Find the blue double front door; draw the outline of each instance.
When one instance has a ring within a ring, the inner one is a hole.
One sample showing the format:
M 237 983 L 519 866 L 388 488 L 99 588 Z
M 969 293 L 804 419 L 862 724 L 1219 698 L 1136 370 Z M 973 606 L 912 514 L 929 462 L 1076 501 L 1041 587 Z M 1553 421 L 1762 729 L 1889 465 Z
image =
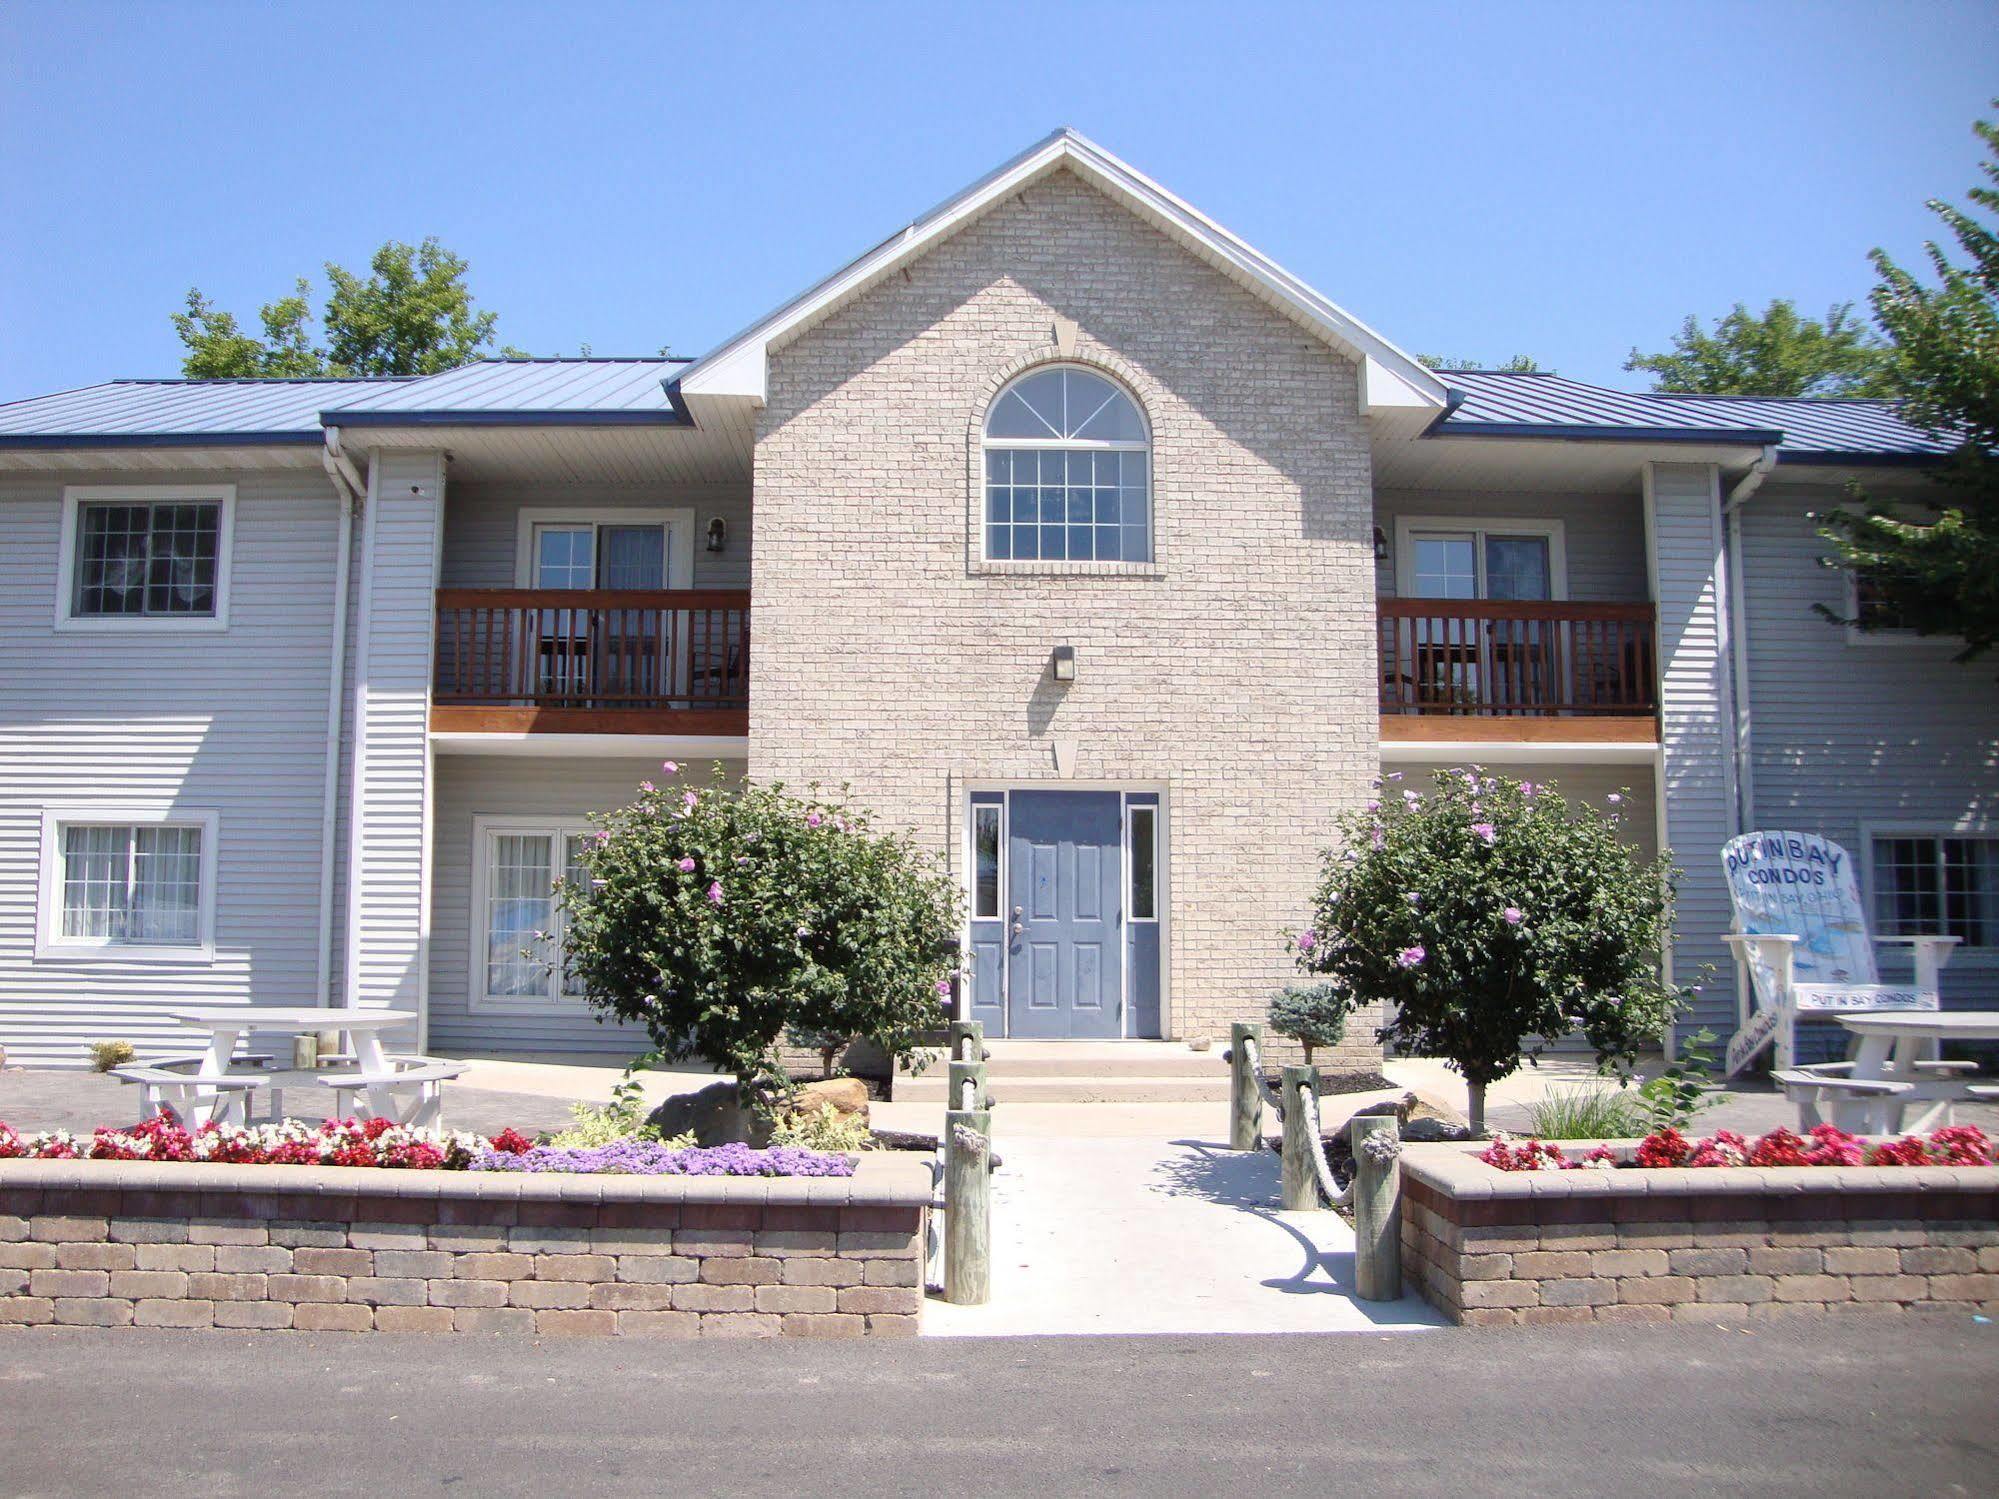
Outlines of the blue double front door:
M 1030 791 L 976 797 L 973 806 L 973 1012 L 993 1033 L 1028 1039 L 1087 1039 L 1159 1034 L 1157 881 L 1157 800 L 1147 796 L 1133 821 L 1134 799 L 1118 791 Z M 1128 861 L 1129 830 L 1145 842 Z

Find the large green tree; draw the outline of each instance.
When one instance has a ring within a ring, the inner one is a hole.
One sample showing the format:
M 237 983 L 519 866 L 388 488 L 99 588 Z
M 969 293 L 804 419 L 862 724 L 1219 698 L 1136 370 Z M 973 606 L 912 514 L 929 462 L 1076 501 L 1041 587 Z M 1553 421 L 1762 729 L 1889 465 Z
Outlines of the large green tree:
M 438 373 L 480 358 L 493 347 L 496 313 L 476 310 L 466 279 L 469 264 L 431 237 L 416 246 L 391 240 L 374 253 L 365 277 L 328 262 L 329 291 L 321 317 L 325 347 L 314 342 L 310 283 L 300 278 L 293 294 L 261 307 L 262 338 L 245 330 L 231 313 L 216 307 L 198 290 L 189 290 L 186 309 L 171 319 L 186 350 L 182 372 L 191 377 L 408 375 Z
M 1828 564 L 1852 570 L 1867 580 L 1870 607 L 1850 623 L 1863 630 L 1891 627 L 1964 640 L 1958 661 L 1980 656 L 1999 642 L 1999 427 L 1999 233 L 1973 213 L 1999 214 L 1999 127 L 1981 120 L 1973 127 L 1986 148 L 1982 185 L 1970 189 L 1971 210 L 1932 199 L 1927 206 L 1944 222 L 1968 263 L 1960 265 L 1934 240 L 1925 246 L 1935 284 L 1927 283 L 1877 248 L 1870 258 L 1881 279 L 1870 297 L 1875 316 L 1893 344 L 1896 383 L 1904 417 L 1951 446 L 1950 457 L 1915 505 L 1868 500 L 1818 517 L 1834 552 Z
M 1890 394 L 1889 353 L 1847 303 L 1833 305 L 1823 320 L 1801 316 L 1792 300 L 1774 298 L 1760 315 L 1739 302 L 1709 330 L 1689 314 L 1668 351 L 1644 354 L 1634 347 L 1623 368 L 1652 372 L 1655 390 L 1670 393 L 1786 397 L 1810 396 L 1829 397 L 1876 396 Z

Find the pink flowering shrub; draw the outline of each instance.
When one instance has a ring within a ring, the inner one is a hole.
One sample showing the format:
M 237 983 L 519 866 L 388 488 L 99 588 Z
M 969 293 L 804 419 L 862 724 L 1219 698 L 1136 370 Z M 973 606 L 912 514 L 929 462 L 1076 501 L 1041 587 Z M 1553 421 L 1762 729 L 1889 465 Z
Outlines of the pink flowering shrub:
M 1474 1129 L 1481 1127 L 1485 1089 L 1522 1065 L 1524 1038 L 1584 1034 L 1603 1063 L 1628 1068 L 1639 1047 L 1660 1036 L 1688 993 L 1662 983 L 1658 957 L 1673 935 L 1670 858 L 1642 862 L 1616 816 L 1564 798 L 1550 787 L 1468 768 L 1437 772 L 1431 790 L 1395 787 L 1337 824 L 1340 847 L 1327 855 L 1308 928 L 1291 939 L 1297 962 L 1362 1003 L 1384 1001 L 1392 1018 L 1381 1036 L 1404 1051 L 1444 1058 L 1467 1079 Z
M 1722 1130 L 1706 1140 L 1690 1141 L 1672 1128 L 1656 1131 L 1638 1144 L 1631 1165 L 1642 1168 L 1782 1167 L 1980 1165 L 1999 1164 L 1999 1145 L 1973 1125 L 1949 1125 L 1930 1134 L 1872 1145 L 1827 1123 L 1802 1136 L 1780 1127 L 1751 1142 L 1737 1132 Z M 1516 1141 L 1499 1133 L 1478 1159 L 1503 1171 L 1555 1170 L 1617 1163 L 1606 1147 L 1598 1146 L 1580 1160 L 1569 1160 L 1558 1147 L 1541 1140 Z
M 634 803 L 595 819 L 600 834 L 582 847 L 582 877 L 557 886 L 567 925 L 563 946 L 569 972 L 599 1015 L 643 1025 L 658 1059 L 701 1059 L 735 1075 L 746 1093 L 787 1085 L 777 1050 L 787 1030 L 841 1038 L 866 1037 L 897 1059 L 912 1057 L 924 1036 L 943 1022 L 958 952 L 959 908 L 956 887 L 936 857 L 902 834 L 876 831 L 865 814 L 814 794 L 801 800 L 778 785 L 686 787 L 669 781 L 641 790 Z

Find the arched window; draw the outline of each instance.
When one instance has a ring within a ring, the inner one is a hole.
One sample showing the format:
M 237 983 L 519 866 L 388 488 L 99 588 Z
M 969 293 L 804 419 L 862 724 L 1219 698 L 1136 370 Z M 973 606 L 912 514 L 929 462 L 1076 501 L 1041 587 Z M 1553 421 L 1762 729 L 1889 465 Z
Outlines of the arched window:
M 989 559 L 1148 562 L 1151 558 L 1149 434 L 1136 401 L 1104 376 L 1076 365 L 1042 366 L 1017 378 L 993 402 L 985 424 L 985 556 Z

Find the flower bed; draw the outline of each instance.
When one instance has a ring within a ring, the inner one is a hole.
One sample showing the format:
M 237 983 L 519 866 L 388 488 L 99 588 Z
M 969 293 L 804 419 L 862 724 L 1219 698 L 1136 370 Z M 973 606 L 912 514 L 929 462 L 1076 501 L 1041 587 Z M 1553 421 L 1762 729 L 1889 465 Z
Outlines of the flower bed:
M 601 1147 L 568 1149 L 537 1145 L 518 1130 L 508 1129 L 490 1138 L 469 1132 L 414 1129 L 382 1120 L 328 1120 L 317 1126 L 294 1121 L 251 1126 L 211 1124 L 190 1132 L 163 1114 L 129 1129 L 104 1127 L 85 1137 L 59 1130 L 22 1135 L 0 1121 L 0 1159 L 136 1161 L 425 1170 L 690 1176 L 813 1177 L 852 1176 L 852 1158 L 790 1147 L 756 1150 L 739 1144 L 713 1148 L 676 1148 L 657 1141 L 623 1140 Z
M 1751 1141 L 1737 1132 L 1723 1130 L 1706 1139 L 1691 1141 L 1670 1127 L 1643 1138 L 1628 1159 L 1601 1143 L 1594 1144 L 1578 1158 L 1570 1158 L 1559 1145 L 1539 1139 L 1515 1140 L 1501 1133 L 1477 1158 L 1503 1172 L 1603 1169 L 1770 1167 L 1774 1168 L 1980 1166 L 1999 1164 L 1999 1145 L 1974 1125 L 1945 1126 L 1926 1136 L 1908 1136 L 1899 1140 L 1869 1141 L 1824 1123 L 1803 1136 L 1781 1127 Z
M 1685 1320 L 1738 1323 L 1796 1314 L 1908 1315 L 1999 1311 L 1999 1168 L 1983 1133 L 1961 1127 L 1903 1140 L 1869 1141 L 1826 1129 L 1804 1136 L 1777 1130 L 1753 1142 L 1723 1133 L 1699 1142 L 1664 1132 L 1641 1141 L 1580 1142 L 1566 1148 L 1543 1141 L 1406 1145 L 1400 1161 L 1402 1268 L 1413 1288 L 1462 1324 Z

